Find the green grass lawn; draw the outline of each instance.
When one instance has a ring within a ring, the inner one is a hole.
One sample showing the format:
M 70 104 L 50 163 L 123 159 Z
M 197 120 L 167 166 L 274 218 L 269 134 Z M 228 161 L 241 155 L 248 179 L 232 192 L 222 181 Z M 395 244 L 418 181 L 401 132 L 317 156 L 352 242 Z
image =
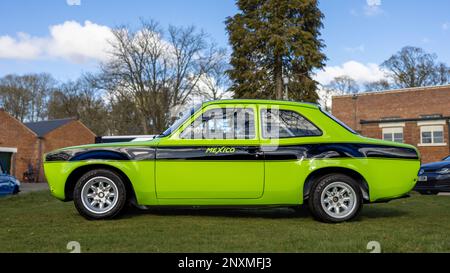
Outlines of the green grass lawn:
M 35 192 L 0 199 L 0 252 L 68 252 L 66 246 L 69 241 L 78 241 L 81 245 L 81 252 L 368 252 L 366 246 L 369 241 L 379 241 L 383 252 L 450 252 L 450 196 L 426 196 L 414 195 L 408 199 L 397 200 L 387 204 L 366 205 L 360 218 L 356 221 L 340 224 L 325 224 L 314 221 L 307 212 L 297 214 L 289 209 L 232 210 L 158 210 L 146 211 L 130 210 L 119 220 L 105 221 L 88 221 L 79 216 L 72 203 L 64 203 L 54 199 L 46 192 Z

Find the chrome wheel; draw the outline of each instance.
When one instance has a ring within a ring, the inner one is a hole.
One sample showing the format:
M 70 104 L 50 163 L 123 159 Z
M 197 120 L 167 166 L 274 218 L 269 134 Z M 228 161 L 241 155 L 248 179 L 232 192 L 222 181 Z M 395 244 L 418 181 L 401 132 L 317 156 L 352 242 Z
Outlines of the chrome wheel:
M 327 186 L 322 192 L 321 197 L 321 203 L 322 207 L 326 214 L 334 218 L 344 218 L 350 215 L 357 207 L 357 197 L 355 192 L 353 188 L 346 183 L 342 182 L 333 182 Z
M 110 179 L 106 177 L 101 176 L 90 179 L 83 187 L 81 193 L 81 197 L 83 205 L 86 209 L 93 213 L 98 214 L 103 214 L 108 212 L 114 208 L 117 203 L 118 199 L 118 189 L 115 183 Z

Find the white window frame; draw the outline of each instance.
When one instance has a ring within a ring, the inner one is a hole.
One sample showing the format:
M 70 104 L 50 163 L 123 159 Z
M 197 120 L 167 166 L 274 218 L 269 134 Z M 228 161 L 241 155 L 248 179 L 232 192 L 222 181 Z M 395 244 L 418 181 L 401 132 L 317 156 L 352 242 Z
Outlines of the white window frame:
M 434 122 L 417 122 L 420 127 L 420 142 L 417 146 L 445 146 L 448 144 L 445 142 L 444 135 L 444 128 L 445 120 L 443 124 L 442 121 L 438 121 Z M 439 131 L 442 132 L 443 136 L 443 142 L 441 143 L 435 143 L 434 140 L 434 133 Z M 431 143 L 423 143 L 423 132 L 431 132 Z
M 392 140 L 389 140 L 387 141 L 392 141 L 397 142 L 393 139 L 395 139 L 393 134 L 400 133 L 402 134 L 402 141 L 398 143 L 404 143 L 404 134 L 403 127 L 384 127 L 386 128 L 382 128 L 382 138 L 383 140 L 387 140 L 387 139 L 384 138 L 385 134 L 391 134 L 392 136 Z

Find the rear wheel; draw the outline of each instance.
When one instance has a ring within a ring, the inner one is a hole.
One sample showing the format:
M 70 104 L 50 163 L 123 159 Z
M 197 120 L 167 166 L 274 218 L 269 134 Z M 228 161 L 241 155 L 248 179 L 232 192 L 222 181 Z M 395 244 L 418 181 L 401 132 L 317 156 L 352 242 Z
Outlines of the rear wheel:
M 354 179 L 346 175 L 337 173 L 335 174 L 330 174 L 317 178 L 312 185 L 311 194 L 308 203 L 311 212 L 315 218 L 323 222 L 336 223 L 347 221 L 352 219 L 358 216 L 362 208 L 363 199 L 360 187 Z
M 75 206 L 81 215 L 88 219 L 110 219 L 116 217 L 123 209 L 126 202 L 126 187 L 121 177 L 112 171 L 104 169 L 99 169 L 95 170 L 92 170 L 83 175 L 77 182 L 75 186 L 73 199 L 74 199 Z

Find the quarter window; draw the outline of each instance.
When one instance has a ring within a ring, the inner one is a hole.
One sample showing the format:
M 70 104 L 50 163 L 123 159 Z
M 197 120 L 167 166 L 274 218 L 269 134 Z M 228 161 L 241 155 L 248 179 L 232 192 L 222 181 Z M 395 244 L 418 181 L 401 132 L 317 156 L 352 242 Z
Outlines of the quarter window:
M 286 138 L 298 137 L 315 136 L 319 136 L 323 133 L 314 125 L 298 113 L 293 111 L 288 110 L 272 109 L 262 109 L 261 112 L 262 136 L 267 139 Z
M 402 143 L 404 142 L 403 133 L 403 128 L 401 127 L 397 127 L 399 128 L 383 128 L 383 140 L 390 141 L 392 141 Z
M 422 126 L 421 129 L 421 144 L 444 144 L 444 137 L 443 126 Z
M 181 139 L 255 139 L 255 133 L 254 110 L 251 108 L 214 108 L 206 111 L 194 121 L 191 125 L 184 129 L 180 136 Z

